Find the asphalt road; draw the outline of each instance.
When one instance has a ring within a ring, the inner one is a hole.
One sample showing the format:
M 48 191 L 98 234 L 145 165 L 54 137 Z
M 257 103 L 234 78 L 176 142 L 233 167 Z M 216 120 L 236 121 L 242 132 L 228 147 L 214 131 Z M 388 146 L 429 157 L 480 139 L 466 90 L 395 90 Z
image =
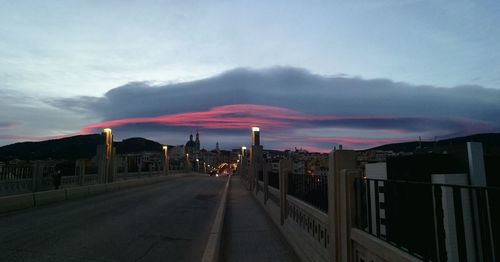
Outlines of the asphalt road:
M 206 175 L 192 174 L 155 184 L 117 192 L 109 193 L 77 200 L 66 201 L 42 207 L 29 209 L 9 214 L 0 215 L 0 261 L 200 261 L 224 186 L 225 178 L 210 177 Z

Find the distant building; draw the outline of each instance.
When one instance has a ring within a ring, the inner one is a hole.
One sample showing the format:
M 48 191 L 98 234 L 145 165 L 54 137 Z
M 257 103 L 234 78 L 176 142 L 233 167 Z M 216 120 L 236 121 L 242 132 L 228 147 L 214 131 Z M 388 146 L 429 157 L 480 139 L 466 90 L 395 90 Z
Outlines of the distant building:
M 193 141 L 193 136 L 191 133 L 190 138 L 186 143 L 185 146 L 185 153 L 193 156 L 200 153 L 200 149 L 201 143 L 199 138 L 199 134 L 197 131 L 196 135 L 196 139 L 197 140 Z

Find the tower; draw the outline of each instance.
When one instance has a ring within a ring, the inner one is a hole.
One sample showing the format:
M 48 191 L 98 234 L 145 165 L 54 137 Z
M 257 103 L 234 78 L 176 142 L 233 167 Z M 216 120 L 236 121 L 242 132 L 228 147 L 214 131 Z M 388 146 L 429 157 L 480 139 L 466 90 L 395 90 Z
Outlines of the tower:
M 199 134 L 197 130 L 195 144 L 195 149 L 196 151 L 200 151 L 200 146 L 201 142 L 200 144 Z
M 193 140 L 193 136 L 194 135 L 190 134 L 190 137 L 185 146 L 185 153 L 189 153 L 189 154 L 193 155 L 194 152 L 196 147 L 195 142 Z

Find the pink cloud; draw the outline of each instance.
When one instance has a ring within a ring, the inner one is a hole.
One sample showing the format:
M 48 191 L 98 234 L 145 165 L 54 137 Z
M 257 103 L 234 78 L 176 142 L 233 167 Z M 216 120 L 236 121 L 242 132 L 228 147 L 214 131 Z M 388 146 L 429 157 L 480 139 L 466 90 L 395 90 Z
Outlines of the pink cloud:
M 395 119 L 391 117 L 379 116 L 317 116 L 306 115 L 299 112 L 284 108 L 272 106 L 245 104 L 237 104 L 214 107 L 207 111 L 199 112 L 192 112 L 173 114 L 154 117 L 130 118 L 114 120 L 99 123 L 85 126 L 81 130 L 80 134 L 88 134 L 100 129 L 124 126 L 130 124 L 153 123 L 169 126 L 175 126 L 196 127 L 204 129 L 247 129 L 252 126 L 259 126 L 271 130 L 290 128 L 297 124 L 304 125 L 312 124 L 313 122 L 343 120 L 372 120 Z
M 409 133 L 414 139 L 415 133 L 412 129 L 405 129 L 405 123 L 420 123 L 417 121 L 426 121 L 430 119 L 422 118 L 381 116 L 320 116 L 308 115 L 282 107 L 248 104 L 235 104 L 213 107 L 207 111 L 179 113 L 153 117 L 129 118 L 113 120 L 85 126 L 80 130 L 80 134 L 89 134 L 107 128 L 113 128 L 136 124 L 156 124 L 173 127 L 194 127 L 207 130 L 247 130 L 252 126 L 260 126 L 267 134 L 263 137 L 271 146 L 284 145 L 280 148 L 300 147 L 315 151 L 323 152 L 330 149 L 335 145 L 341 144 L 348 148 L 366 148 L 384 144 L 408 141 L 409 137 L 400 136 Z M 348 125 L 352 129 L 382 129 L 389 134 L 399 134 L 398 138 L 380 138 L 360 137 L 353 133 L 351 137 L 338 137 L 323 135 L 300 135 L 295 132 L 298 128 L 337 126 Z M 459 121 L 451 123 L 457 123 L 461 126 L 467 126 L 465 122 Z M 441 122 L 437 119 L 433 119 L 430 125 Z M 403 123 L 398 125 L 399 121 Z

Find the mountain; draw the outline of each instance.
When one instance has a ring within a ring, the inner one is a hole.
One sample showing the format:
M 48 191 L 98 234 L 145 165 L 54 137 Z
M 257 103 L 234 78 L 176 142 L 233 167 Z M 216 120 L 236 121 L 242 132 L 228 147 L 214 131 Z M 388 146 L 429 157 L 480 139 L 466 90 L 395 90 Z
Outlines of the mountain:
M 114 142 L 115 147 L 118 154 L 134 153 L 138 152 L 151 151 L 161 151 L 163 146 L 163 145 L 157 142 L 150 140 L 138 137 L 136 137 L 132 138 L 126 139 L 120 142 Z
M 96 134 L 90 135 L 80 135 L 59 139 L 36 142 L 22 142 L 0 147 L 0 161 L 4 161 L 13 159 L 32 160 L 57 159 L 68 159 L 91 158 L 95 155 L 97 146 L 103 142 L 103 136 Z M 136 137 L 113 143 L 116 148 L 117 153 L 121 154 L 148 151 L 161 151 L 163 145 L 157 142 L 141 138 Z
M 421 143 L 417 141 L 389 144 L 384 145 L 368 149 L 366 150 L 378 150 L 398 152 L 413 152 L 417 150 L 420 144 L 421 149 L 425 149 L 442 148 L 449 147 L 455 145 L 463 145 L 467 142 L 481 142 L 486 149 L 497 152 L 500 151 L 500 133 L 486 133 L 484 134 L 477 134 L 461 137 L 452 138 L 441 140 L 434 142 L 423 141 Z

